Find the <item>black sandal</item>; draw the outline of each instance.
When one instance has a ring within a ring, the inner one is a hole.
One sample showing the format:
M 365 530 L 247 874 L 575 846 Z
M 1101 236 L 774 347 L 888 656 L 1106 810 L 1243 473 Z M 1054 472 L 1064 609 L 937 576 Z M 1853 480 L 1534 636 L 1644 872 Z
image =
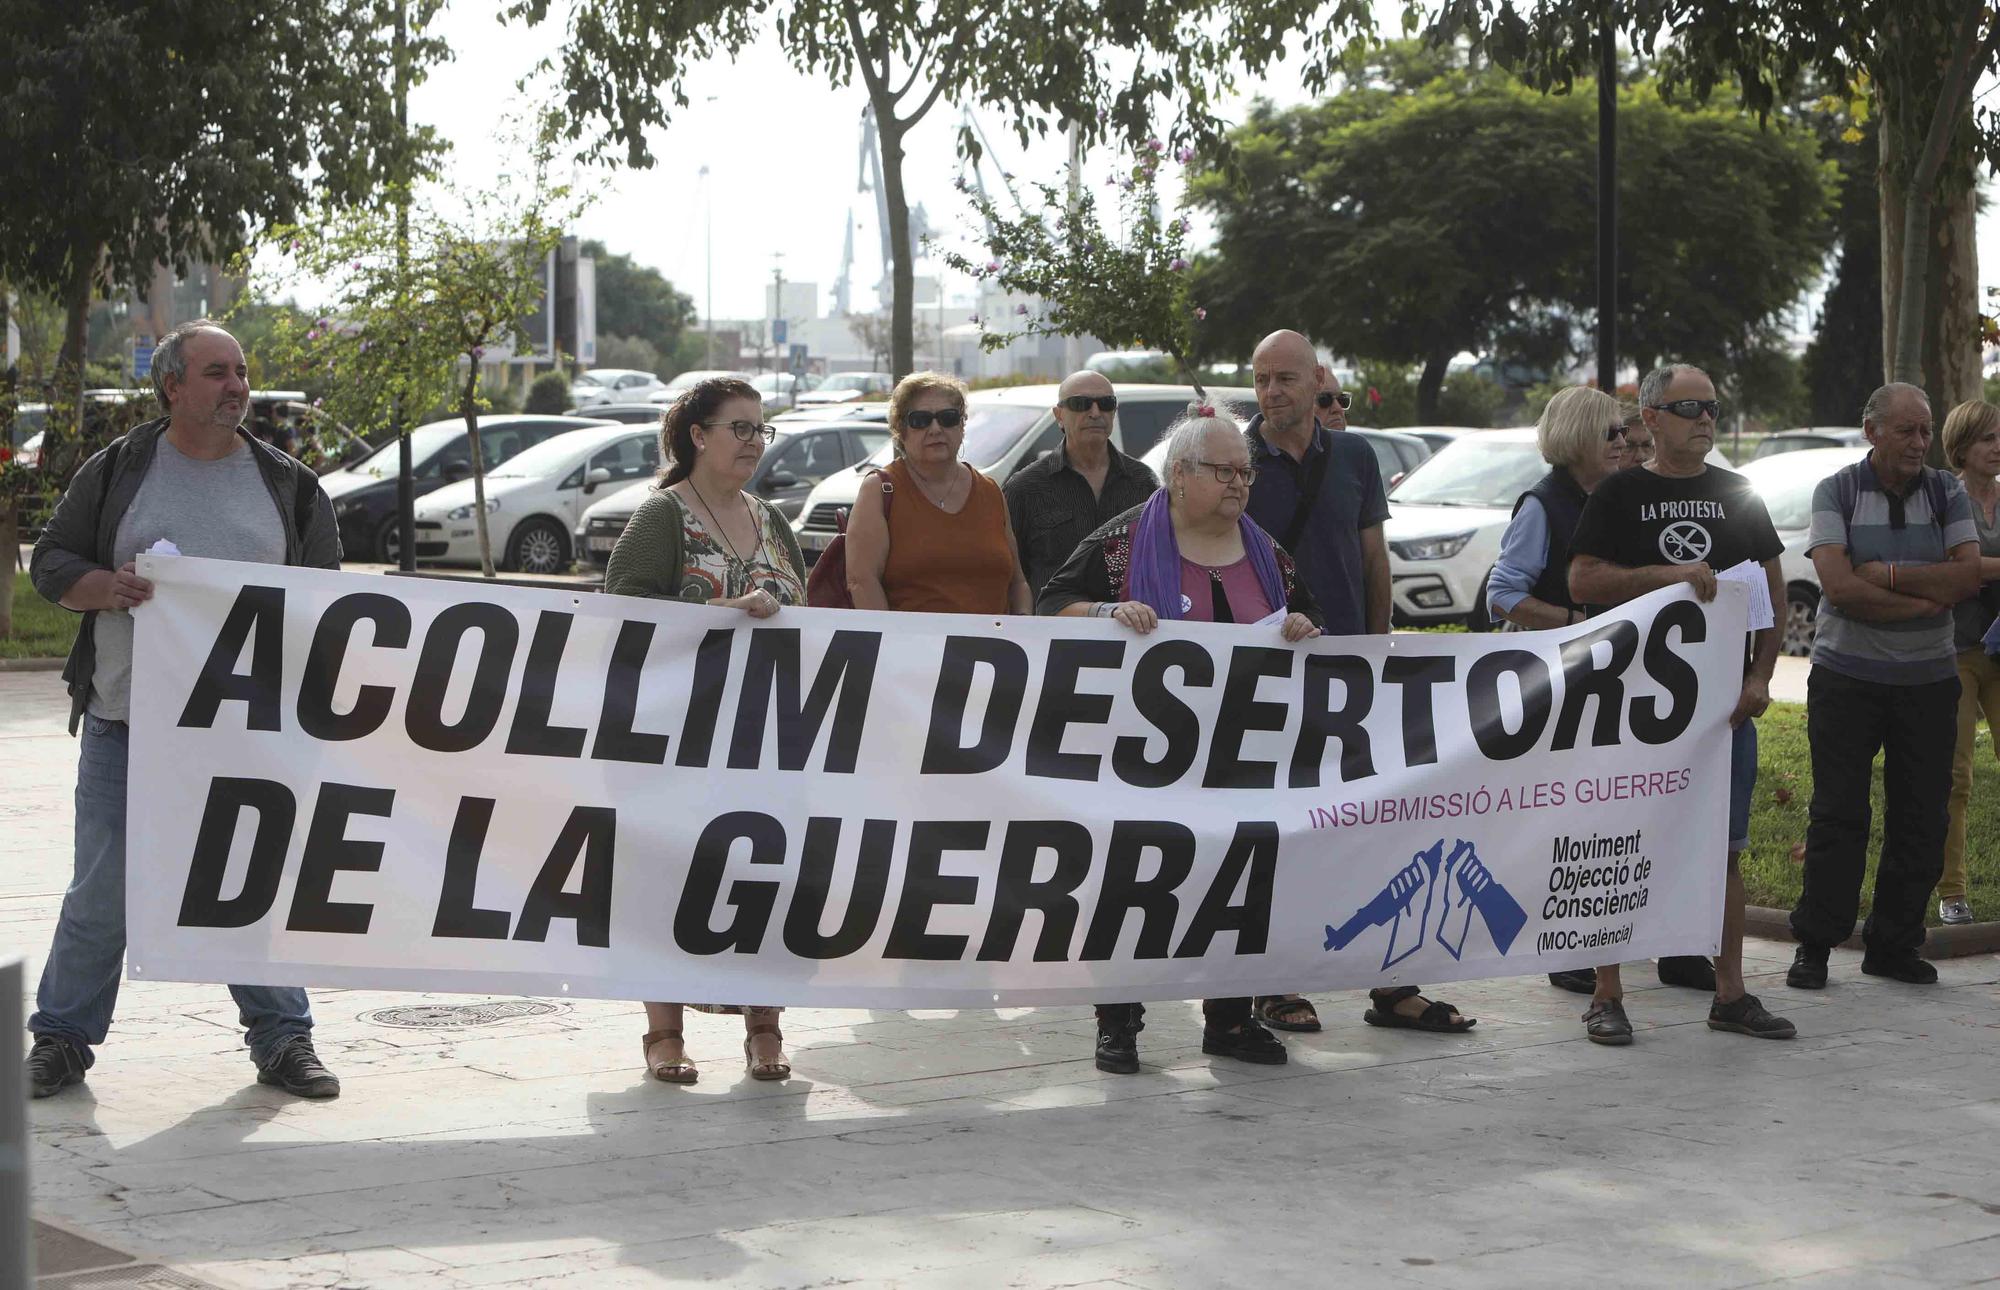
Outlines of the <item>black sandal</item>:
M 1254 1018 L 1270 1029 L 1299 1032 L 1319 1032 L 1323 1027 L 1311 1001 L 1303 997 L 1293 998 L 1282 995 L 1254 997 L 1252 1007 Z
M 1372 1007 L 1364 1013 L 1364 1020 L 1369 1024 L 1386 1028 L 1404 1028 L 1440 1033 L 1464 1033 L 1477 1025 L 1477 1019 L 1463 1017 L 1452 1005 L 1441 1001 L 1429 1001 L 1423 1011 L 1414 1017 L 1396 1011 L 1396 1005 L 1408 999 L 1422 997 L 1422 989 L 1416 986 L 1402 986 L 1379 994 L 1371 992 Z
M 1288 1055 L 1282 1042 L 1254 1020 L 1246 1020 L 1233 1031 L 1225 1032 L 1203 1027 L 1202 1051 L 1206 1054 L 1229 1057 L 1255 1064 L 1286 1064 Z

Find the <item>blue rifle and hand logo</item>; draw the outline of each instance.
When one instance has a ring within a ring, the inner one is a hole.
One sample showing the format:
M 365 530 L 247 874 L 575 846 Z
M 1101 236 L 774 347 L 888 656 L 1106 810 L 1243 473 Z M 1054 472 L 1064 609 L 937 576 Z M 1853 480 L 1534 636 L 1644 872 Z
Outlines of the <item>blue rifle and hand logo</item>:
M 1443 840 L 1418 853 L 1390 878 L 1387 884 L 1340 926 L 1325 926 L 1325 950 L 1341 950 L 1372 928 L 1388 925 L 1391 931 L 1382 966 L 1384 970 L 1413 956 L 1423 946 L 1427 929 L 1435 927 L 1434 939 L 1455 959 L 1461 958 L 1474 911 L 1480 913 L 1497 948 L 1505 956 L 1527 922 L 1527 914 L 1480 860 L 1472 843 L 1460 838 L 1447 855 Z

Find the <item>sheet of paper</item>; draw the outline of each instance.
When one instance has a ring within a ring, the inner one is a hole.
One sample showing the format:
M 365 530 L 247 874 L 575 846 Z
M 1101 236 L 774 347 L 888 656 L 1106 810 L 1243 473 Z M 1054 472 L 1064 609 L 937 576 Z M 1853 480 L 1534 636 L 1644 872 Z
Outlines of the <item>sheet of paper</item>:
M 179 548 L 169 539 L 163 537 L 156 540 L 143 554 L 156 555 L 177 556 L 181 554 Z
M 1753 561 L 1747 560 L 1716 574 L 1718 579 L 1739 582 L 1746 586 L 1750 592 L 1749 615 L 1749 628 L 1754 631 L 1772 628 L 1775 623 L 1774 607 L 1769 595 L 1768 581 L 1763 566 Z
M 1288 610 L 1281 607 L 1255 622 L 1251 626 L 1269 626 L 1282 624 L 1289 614 Z

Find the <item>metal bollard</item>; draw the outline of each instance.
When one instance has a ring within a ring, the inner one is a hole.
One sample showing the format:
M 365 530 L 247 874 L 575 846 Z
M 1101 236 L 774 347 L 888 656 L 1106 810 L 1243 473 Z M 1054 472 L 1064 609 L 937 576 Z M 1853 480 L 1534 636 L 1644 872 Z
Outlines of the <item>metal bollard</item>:
M 24 1289 L 32 1284 L 34 1275 L 30 1219 L 31 1198 L 27 1124 L 27 1093 L 22 1046 L 25 967 L 22 957 L 0 960 L 0 1290 Z

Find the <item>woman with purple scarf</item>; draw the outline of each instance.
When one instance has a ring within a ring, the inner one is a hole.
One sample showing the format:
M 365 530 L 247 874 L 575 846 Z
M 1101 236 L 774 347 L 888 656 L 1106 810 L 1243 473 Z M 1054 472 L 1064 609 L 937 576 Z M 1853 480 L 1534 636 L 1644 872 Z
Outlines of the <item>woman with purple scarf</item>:
M 1267 632 L 1278 613 L 1276 633 L 1290 643 L 1318 635 L 1317 612 L 1287 553 L 1244 512 L 1255 471 L 1241 429 L 1205 406 L 1194 410 L 1170 431 L 1162 488 L 1144 504 L 1117 517 L 1087 537 L 1043 589 L 1036 608 L 1044 615 L 1109 617 L 1143 636 L 1163 619 L 1257 625 L 1245 629 Z M 1285 1046 L 1253 1018 L 1250 997 L 1204 1000 L 1203 1052 L 1263 1064 L 1286 1062 Z M 1136 1033 L 1143 1028 L 1143 1004 L 1098 1004 L 1097 1069 L 1112 1073 L 1137 1073 Z

